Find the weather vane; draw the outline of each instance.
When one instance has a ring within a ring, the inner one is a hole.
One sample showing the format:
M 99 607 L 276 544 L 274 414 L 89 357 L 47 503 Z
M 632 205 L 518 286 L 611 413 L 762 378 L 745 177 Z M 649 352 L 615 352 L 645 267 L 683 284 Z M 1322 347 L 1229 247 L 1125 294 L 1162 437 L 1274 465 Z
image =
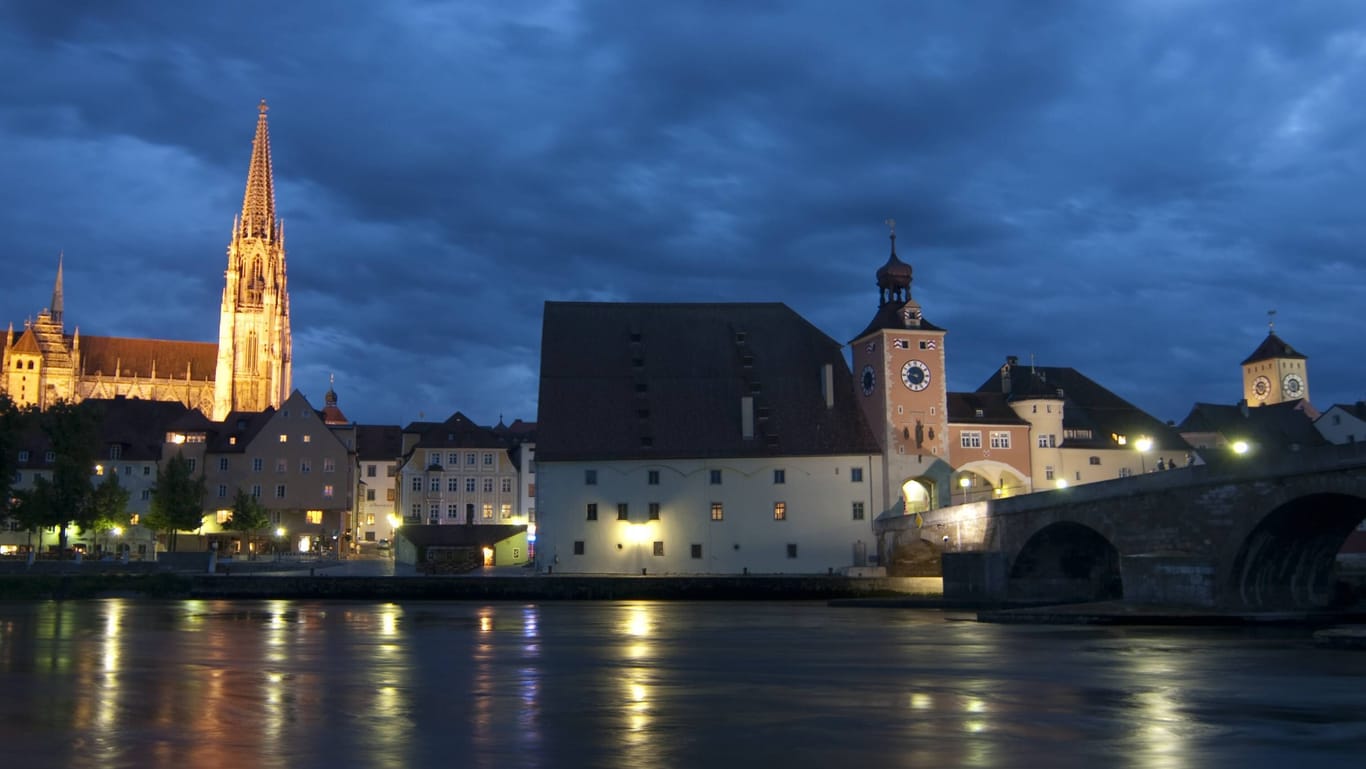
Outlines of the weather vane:
M 894 219 L 888 218 L 890 219 L 885 220 L 885 224 L 889 227 L 890 231 L 892 237 L 895 237 L 895 231 L 896 223 Z
M 1267 310 L 1268 320 L 1268 324 L 1270 332 L 1274 332 L 1274 317 L 1277 312 L 1275 309 Z

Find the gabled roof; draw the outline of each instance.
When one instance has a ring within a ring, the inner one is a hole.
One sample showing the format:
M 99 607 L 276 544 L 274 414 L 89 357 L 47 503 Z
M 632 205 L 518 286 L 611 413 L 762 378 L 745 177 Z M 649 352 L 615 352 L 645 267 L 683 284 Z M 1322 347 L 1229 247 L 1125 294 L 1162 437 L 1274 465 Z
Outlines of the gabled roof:
M 1019 417 L 1009 405 L 1003 393 L 988 392 L 959 393 L 949 392 L 947 396 L 947 405 L 950 423 L 967 423 L 1001 425 L 1028 425 L 1028 421 Z
M 1010 366 L 1010 401 L 1044 397 L 1053 397 L 1062 399 L 1064 411 L 1063 428 L 1072 436 L 1064 438 L 1062 448 L 1113 448 L 1117 444 L 1113 436 L 1124 436 L 1131 440 L 1138 436 L 1151 437 L 1155 451 L 1188 451 L 1191 447 L 1174 428 L 1140 409 L 1071 367 L 1024 366 Z M 999 369 L 978 388 L 978 392 L 1004 393 L 1003 372 Z
M 920 321 L 918 326 L 908 326 L 904 321 L 902 315 L 902 304 L 897 302 L 888 302 L 880 307 L 867 327 L 853 338 L 850 342 L 859 340 L 876 331 L 884 329 L 903 332 L 919 330 L 932 331 L 945 331 L 921 317 Z
M 1366 402 L 1358 401 L 1352 404 L 1334 404 L 1320 414 L 1320 418 L 1333 409 L 1339 409 L 1354 417 L 1359 420 L 1366 421 Z
M 26 328 L 20 337 L 10 349 L 11 352 L 37 355 L 41 354 L 41 350 L 37 342 L 32 328 Z
M 247 447 L 265 427 L 277 411 L 272 407 L 268 407 L 262 411 L 233 411 L 228 413 L 220 423 L 211 423 L 208 450 L 212 452 L 227 453 L 243 453 Z
M 396 425 L 358 425 L 356 429 L 356 447 L 358 461 L 396 461 L 401 453 L 402 443 L 402 430 Z
M 89 399 L 83 402 L 97 405 L 102 411 L 101 433 L 103 446 L 98 456 L 102 458 L 109 457 L 109 445 L 120 445 L 120 460 L 141 461 L 160 461 L 166 434 L 172 425 L 190 413 L 199 414 L 180 403 L 117 397 L 112 399 Z
M 476 424 L 462 413 L 458 411 L 442 423 L 414 422 L 404 429 L 403 433 L 418 433 L 421 437 L 414 448 L 506 448 L 507 442 L 493 430 Z
M 190 380 L 200 381 L 213 380 L 216 374 L 218 348 L 216 343 L 91 336 L 81 336 L 80 341 L 81 369 L 85 376 L 101 375 L 150 378 L 154 374 L 161 379 L 185 379 L 188 370 Z
M 1184 435 L 1207 434 L 1218 434 L 1228 441 L 1247 440 L 1267 449 L 1287 449 L 1327 445 L 1327 441 L 1313 425 L 1313 418 L 1305 411 L 1303 399 L 1249 408 L 1242 404 L 1232 405 L 1197 403 L 1176 429 Z
M 854 398 L 852 380 L 841 346 L 782 303 L 690 304 L 547 302 L 544 310 L 537 438 L 538 459 L 545 461 L 863 454 L 880 450 Z M 752 398 L 753 438 L 742 435 L 742 398 Z M 833 407 L 827 409 L 822 386 L 823 368 L 831 366 Z
M 1280 338 L 1272 330 L 1253 353 L 1243 360 L 1241 365 L 1246 365 L 1251 363 L 1275 359 L 1307 359 L 1305 355 L 1298 352 Z

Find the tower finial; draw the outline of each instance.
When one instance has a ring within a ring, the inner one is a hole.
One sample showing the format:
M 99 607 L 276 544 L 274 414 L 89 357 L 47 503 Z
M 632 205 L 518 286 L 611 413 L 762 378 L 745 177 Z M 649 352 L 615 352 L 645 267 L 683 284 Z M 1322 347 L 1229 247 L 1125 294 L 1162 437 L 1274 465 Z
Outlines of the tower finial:
M 53 320 L 58 323 L 62 322 L 64 300 L 63 291 L 63 271 L 64 251 L 59 251 L 59 262 L 56 274 L 51 306 L 51 315 Z
M 1268 320 L 1269 332 L 1274 334 L 1274 318 L 1277 312 L 1275 309 L 1267 310 Z
M 243 208 L 238 231 L 242 237 L 255 237 L 275 241 L 277 233 L 273 187 L 273 177 L 267 117 L 268 105 L 263 98 L 258 107 L 258 119 L 244 197 Z
M 892 253 L 895 254 L 896 226 L 895 219 L 889 218 L 884 223 L 889 227 Z

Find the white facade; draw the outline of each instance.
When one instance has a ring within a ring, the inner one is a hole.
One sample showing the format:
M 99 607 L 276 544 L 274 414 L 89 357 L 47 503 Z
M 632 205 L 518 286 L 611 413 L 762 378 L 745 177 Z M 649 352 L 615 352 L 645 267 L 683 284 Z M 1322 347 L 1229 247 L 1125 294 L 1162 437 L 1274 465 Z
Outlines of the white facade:
M 424 448 L 420 443 L 407 456 L 399 470 L 399 502 L 401 514 L 408 523 L 433 525 L 484 524 L 526 524 L 526 518 L 518 514 L 518 473 L 505 449 L 497 446 L 478 448 Z
M 356 526 L 356 541 L 362 547 L 377 544 L 379 539 L 388 539 L 392 541 L 395 527 L 389 518 L 398 516 L 397 487 L 396 475 L 398 463 L 396 458 L 388 460 L 365 459 L 359 461 L 359 473 L 360 481 L 358 510 Z
M 539 465 L 539 497 L 554 501 L 538 510 L 537 562 L 542 573 L 650 574 L 825 574 L 867 564 L 863 555 L 877 553 L 870 523 L 881 508 L 881 456 L 874 454 L 840 456 L 691 459 L 660 461 L 544 462 Z
M 1314 426 L 1326 441 L 1333 444 L 1343 444 L 1361 442 L 1366 442 L 1366 422 L 1341 405 L 1334 405 L 1317 418 L 1314 422 Z

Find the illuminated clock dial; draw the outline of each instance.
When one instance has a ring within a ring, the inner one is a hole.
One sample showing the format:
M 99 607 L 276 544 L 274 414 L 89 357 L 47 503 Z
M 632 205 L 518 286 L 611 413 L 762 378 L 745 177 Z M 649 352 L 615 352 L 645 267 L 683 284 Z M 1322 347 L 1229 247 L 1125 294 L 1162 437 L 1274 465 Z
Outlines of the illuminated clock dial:
M 1260 376 L 1253 382 L 1253 394 L 1259 400 L 1263 400 L 1269 395 L 1271 382 L 1266 376 Z
M 930 384 L 931 378 L 929 367 L 924 362 L 917 360 L 911 360 L 904 365 L 901 372 L 901 378 L 906 387 L 913 391 L 922 391 Z
M 876 383 L 876 376 L 872 365 L 865 365 L 861 374 L 861 385 L 862 391 L 865 396 L 871 396 L 874 390 Z
M 1292 373 L 1284 376 L 1282 383 L 1283 392 L 1290 398 L 1299 398 L 1303 396 L 1303 380 L 1299 375 Z

